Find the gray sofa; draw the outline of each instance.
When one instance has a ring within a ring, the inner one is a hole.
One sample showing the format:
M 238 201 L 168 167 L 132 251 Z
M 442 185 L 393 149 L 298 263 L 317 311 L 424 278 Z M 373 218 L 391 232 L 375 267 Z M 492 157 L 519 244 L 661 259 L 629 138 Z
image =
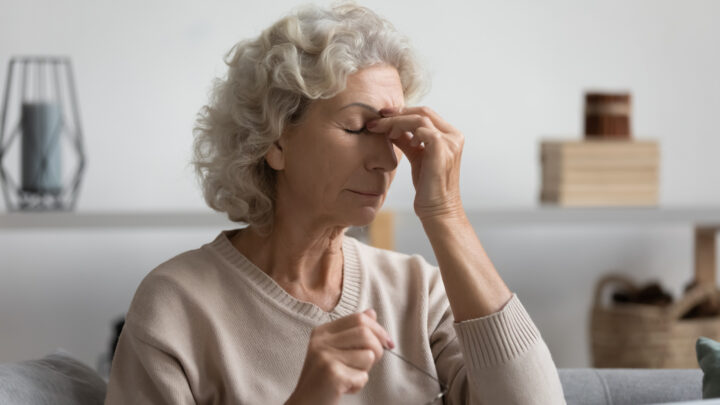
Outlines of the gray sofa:
M 658 370 L 652 369 L 617 369 L 570 368 L 558 370 L 568 405 L 596 405 L 649 404 L 696 400 L 702 399 L 702 370 L 697 369 Z M 62 405 L 83 405 L 102 404 L 105 396 L 106 382 L 99 374 L 64 351 L 57 351 L 41 359 L 0 364 L 0 404 L 15 405 L 43 405 L 47 404 Z
M 568 405 L 580 404 L 587 405 L 596 405 L 649 404 L 698 400 L 702 399 L 702 383 L 703 373 L 701 369 L 621 369 L 569 368 L 558 370 L 565 396 Z

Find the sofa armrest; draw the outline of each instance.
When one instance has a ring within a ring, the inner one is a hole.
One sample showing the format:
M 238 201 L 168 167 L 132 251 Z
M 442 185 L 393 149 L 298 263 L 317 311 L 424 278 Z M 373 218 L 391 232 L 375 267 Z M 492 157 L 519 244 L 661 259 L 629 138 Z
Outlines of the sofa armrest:
M 47 404 L 60 405 L 102 405 L 106 394 L 106 383 L 95 371 L 62 349 L 58 349 L 55 353 L 47 355 L 43 358 L 12 363 L 0 363 L 0 404 L 7 405 L 43 405 Z

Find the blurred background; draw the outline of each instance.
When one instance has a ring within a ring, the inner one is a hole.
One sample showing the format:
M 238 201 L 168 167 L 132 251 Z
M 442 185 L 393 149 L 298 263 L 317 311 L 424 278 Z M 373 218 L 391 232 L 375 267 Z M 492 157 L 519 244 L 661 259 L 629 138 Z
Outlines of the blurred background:
M 708 222 L 720 217 L 720 132 L 715 121 L 720 114 L 720 2 L 712 0 L 496 1 L 360 1 L 384 16 L 411 39 L 432 74 L 432 89 L 422 104 L 429 106 L 466 135 L 461 180 L 463 200 L 482 243 L 503 278 L 524 304 L 544 336 L 558 367 L 591 367 L 588 325 L 595 281 L 603 274 L 615 270 L 641 281 L 656 279 L 677 295 L 693 275 L 695 217 Z M 8 62 L 17 55 L 65 55 L 72 60 L 87 163 L 75 212 L 100 215 L 131 214 L 159 215 L 178 214 L 169 226 L 157 221 L 132 226 L 109 219 L 107 226 L 82 226 L 71 220 L 44 224 L 43 213 L 18 222 L 8 219 L 6 201 L 0 204 L 0 362 L 36 358 L 62 347 L 93 368 L 101 368 L 114 332 L 112 322 L 124 314 L 140 281 L 152 268 L 180 253 L 213 240 L 221 230 L 236 227 L 213 216 L 203 200 L 191 167 L 192 128 L 197 111 L 206 103 L 212 78 L 225 74 L 224 54 L 239 40 L 255 36 L 301 2 L 293 1 L 138 1 L 0 0 L 0 79 L 5 92 Z M 676 219 L 634 208 L 644 220 L 634 222 L 635 210 L 614 210 L 607 216 L 584 210 L 576 217 L 540 209 L 541 168 L 539 144 L 542 139 L 582 139 L 585 92 L 590 89 L 632 93 L 632 137 L 655 140 L 661 145 L 658 207 L 681 213 Z M 419 253 L 435 263 L 433 252 L 412 212 L 413 190 L 408 162 L 403 159 L 384 208 L 395 212 L 395 249 L 408 253 Z M 209 223 L 184 224 L 183 216 L 206 214 Z M 5 165 L 14 170 L 16 161 Z

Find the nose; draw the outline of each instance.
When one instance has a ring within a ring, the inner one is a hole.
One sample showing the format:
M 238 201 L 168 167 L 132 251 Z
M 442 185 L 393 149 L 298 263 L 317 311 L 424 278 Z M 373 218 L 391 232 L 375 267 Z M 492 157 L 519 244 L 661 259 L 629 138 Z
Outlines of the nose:
M 374 133 L 367 136 L 366 168 L 370 171 L 379 170 L 390 172 L 396 169 L 398 165 L 398 161 L 393 144 L 385 134 L 380 134 Z

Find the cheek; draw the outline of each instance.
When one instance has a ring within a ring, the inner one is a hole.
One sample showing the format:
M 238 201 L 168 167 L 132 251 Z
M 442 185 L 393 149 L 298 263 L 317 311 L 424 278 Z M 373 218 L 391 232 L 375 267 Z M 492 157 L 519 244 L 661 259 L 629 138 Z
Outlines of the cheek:
M 317 142 L 311 142 L 311 140 L 307 140 L 302 143 L 294 143 L 288 147 L 289 151 L 286 156 L 286 166 L 284 175 L 287 180 L 287 185 L 291 194 L 297 198 L 308 199 L 306 198 L 315 199 L 314 195 L 322 191 L 320 187 L 322 183 L 320 180 L 327 171 L 327 159 L 322 157 L 325 151 L 322 145 Z
M 293 156 L 293 166 L 290 170 L 296 169 L 292 174 L 288 173 L 293 183 L 302 187 L 299 191 L 322 205 L 332 204 L 337 198 L 338 194 L 347 184 L 348 180 L 357 169 L 359 158 L 357 141 L 351 137 L 343 137 L 341 133 L 340 136 L 326 137 L 311 144 L 303 145 L 302 150 L 295 149 L 298 153 Z
M 348 179 L 357 169 L 359 164 L 361 164 L 361 146 L 355 137 L 347 137 L 338 139 L 331 143 L 328 143 L 323 159 L 325 165 L 323 175 L 328 180 L 329 186 L 339 187 L 345 185 Z

